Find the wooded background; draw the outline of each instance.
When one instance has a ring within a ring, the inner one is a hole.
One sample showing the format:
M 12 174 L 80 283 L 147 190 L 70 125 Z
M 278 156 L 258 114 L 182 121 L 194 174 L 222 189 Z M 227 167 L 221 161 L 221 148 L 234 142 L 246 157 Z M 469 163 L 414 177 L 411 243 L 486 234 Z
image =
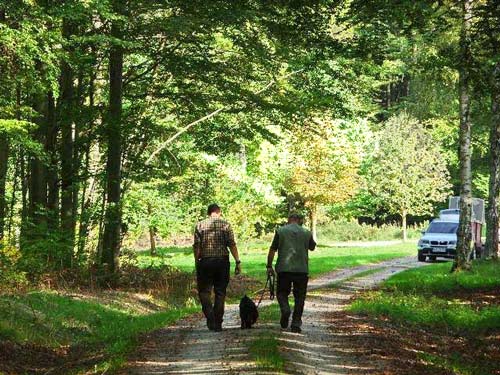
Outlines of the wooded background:
M 407 215 L 431 215 L 453 194 L 462 196 L 457 268 L 466 267 L 470 245 L 470 204 L 472 196 L 488 199 L 487 255 L 498 255 L 498 198 L 500 186 L 500 5 L 495 1 L 365 1 L 357 0 L 271 1 L 10 0 L 0 2 L 0 234 L 4 262 L 20 259 L 18 266 L 34 275 L 52 270 L 95 267 L 109 280 L 118 270 L 121 247 L 131 247 L 145 232 L 169 240 L 190 235 L 194 222 L 204 215 L 205 205 L 217 200 L 243 240 L 272 231 L 291 208 L 305 211 L 314 230 L 318 221 L 396 215 L 405 225 Z

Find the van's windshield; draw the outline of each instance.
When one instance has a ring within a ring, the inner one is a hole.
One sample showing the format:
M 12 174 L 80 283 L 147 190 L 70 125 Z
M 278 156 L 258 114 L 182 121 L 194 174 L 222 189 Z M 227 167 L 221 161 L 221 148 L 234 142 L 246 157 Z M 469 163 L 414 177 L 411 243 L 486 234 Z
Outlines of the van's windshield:
M 457 232 L 458 227 L 458 223 L 446 222 L 432 222 L 429 226 L 426 232 L 427 233 L 443 233 L 452 234 Z

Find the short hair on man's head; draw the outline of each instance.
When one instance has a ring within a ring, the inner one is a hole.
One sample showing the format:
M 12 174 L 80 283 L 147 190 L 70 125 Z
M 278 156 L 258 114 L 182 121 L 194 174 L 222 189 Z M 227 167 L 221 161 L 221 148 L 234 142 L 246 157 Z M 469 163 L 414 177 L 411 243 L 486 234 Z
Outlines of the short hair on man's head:
M 207 209 L 207 215 L 211 215 L 212 213 L 216 213 L 221 211 L 221 209 L 219 205 L 215 203 L 211 204 L 210 204 Z
M 289 214 L 288 219 L 290 221 L 296 221 L 301 223 L 303 220 L 303 216 L 299 213 L 295 212 L 293 212 Z

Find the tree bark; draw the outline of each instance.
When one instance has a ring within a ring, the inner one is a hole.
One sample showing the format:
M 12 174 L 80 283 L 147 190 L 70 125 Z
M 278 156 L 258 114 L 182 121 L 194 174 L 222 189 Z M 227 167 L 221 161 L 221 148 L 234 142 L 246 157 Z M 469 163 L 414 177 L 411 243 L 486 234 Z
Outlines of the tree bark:
M 312 206 L 310 210 L 310 226 L 313 238 L 316 242 L 317 238 L 317 208 L 316 206 Z
M 5 194 L 6 192 L 6 187 L 8 166 L 9 148 L 9 140 L 6 133 L 2 133 L 0 129 L 0 241 L 4 239 L 5 222 L 7 203 Z M 4 9 L 0 9 L 0 22 L 5 22 L 5 13 Z
M 487 220 L 487 228 L 485 250 L 485 257 L 491 257 L 498 260 L 499 234 L 499 213 L 498 200 L 500 192 L 500 62 L 496 62 L 492 74 L 491 84 L 492 94 L 492 122 L 490 132 L 490 173 Z
M 48 228 L 52 233 L 58 229 L 59 191 L 58 171 L 57 152 L 57 135 L 58 131 L 55 116 L 55 104 L 52 92 L 48 95 L 47 122 L 47 138 L 45 146 L 45 150 L 49 158 L 49 163 L 46 170 L 47 178 L 47 202 L 48 224 Z
M 149 227 L 150 247 L 150 252 L 152 256 L 153 256 L 157 255 L 156 242 L 156 228 L 152 225 L 150 223 Z M 150 219 L 153 212 L 153 210 L 152 205 L 148 202 L 148 213 Z
M 402 218 L 402 226 L 403 238 L 403 242 L 407 242 L 407 212 L 406 210 L 402 210 L 401 216 Z
M 29 224 L 33 225 L 32 229 L 26 232 L 28 239 L 33 240 L 39 239 L 45 233 L 47 196 L 46 168 L 42 160 L 36 156 L 32 156 L 30 163 L 29 186 L 29 211 L 28 215 Z M 34 109 L 37 113 L 37 118 L 35 121 L 38 126 L 33 137 L 41 144 L 45 145 L 46 127 L 46 121 L 47 99 L 47 95 L 39 95 L 35 100 Z
M 58 106 L 58 120 L 61 131 L 61 209 L 60 213 L 61 219 L 61 229 L 63 236 L 65 246 L 63 263 L 66 268 L 72 265 L 75 236 L 74 197 L 74 143 L 73 129 L 75 113 L 74 76 L 73 69 L 67 61 L 63 61 L 61 69 L 61 75 L 60 84 L 61 94 Z M 63 37 L 68 41 L 74 33 L 74 24 L 64 19 L 62 29 Z M 71 54 L 72 50 L 70 47 L 67 51 Z
M 472 193 L 471 150 L 471 126 L 470 103 L 470 69 L 472 64 L 472 60 L 470 34 L 470 26 L 472 14 L 472 0 L 463 0 L 463 16 L 460 40 L 461 52 L 461 61 L 459 67 L 459 92 L 460 114 L 459 150 L 460 170 L 460 215 L 459 226 L 457 236 L 457 253 L 452 267 L 452 271 L 456 271 L 470 268 L 469 256 L 471 249 L 471 240 L 472 236 L 471 227 Z
M 105 223 L 103 239 L 102 263 L 105 264 L 111 277 L 118 269 L 118 258 L 121 242 L 121 161 L 121 150 L 122 146 L 121 139 L 122 104 L 123 69 L 123 47 L 115 42 L 110 48 L 109 59 L 109 107 L 106 128 L 106 133 L 108 146 L 107 150 L 106 181 L 107 202 L 105 216 Z M 111 36 L 120 41 L 123 36 L 122 28 L 120 20 L 114 20 L 111 30 Z M 113 0 L 113 7 L 118 14 L 123 6 L 119 0 Z
M 0 240 L 4 239 L 5 220 L 7 213 L 6 186 L 8 166 L 9 152 L 9 140 L 6 133 L 0 132 Z

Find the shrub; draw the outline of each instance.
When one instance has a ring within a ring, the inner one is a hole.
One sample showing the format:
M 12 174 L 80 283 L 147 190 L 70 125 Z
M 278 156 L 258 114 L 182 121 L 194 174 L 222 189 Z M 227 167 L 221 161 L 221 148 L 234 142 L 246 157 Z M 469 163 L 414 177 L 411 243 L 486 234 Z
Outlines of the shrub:
M 365 224 L 360 224 L 355 221 L 346 221 L 340 220 L 321 226 L 318 231 L 318 237 L 323 240 L 338 241 L 363 241 L 386 240 L 398 240 L 403 238 L 402 229 L 400 226 L 393 224 L 386 224 L 379 227 Z M 408 227 L 408 238 L 420 238 L 420 231 L 426 227 L 426 222 L 420 226 Z
M 21 253 L 17 247 L 0 242 L 0 291 L 7 291 L 13 289 L 17 289 L 21 287 L 25 287 L 27 284 L 26 273 L 21 271 L 19 268 L 19 261 L 21 258 Z

